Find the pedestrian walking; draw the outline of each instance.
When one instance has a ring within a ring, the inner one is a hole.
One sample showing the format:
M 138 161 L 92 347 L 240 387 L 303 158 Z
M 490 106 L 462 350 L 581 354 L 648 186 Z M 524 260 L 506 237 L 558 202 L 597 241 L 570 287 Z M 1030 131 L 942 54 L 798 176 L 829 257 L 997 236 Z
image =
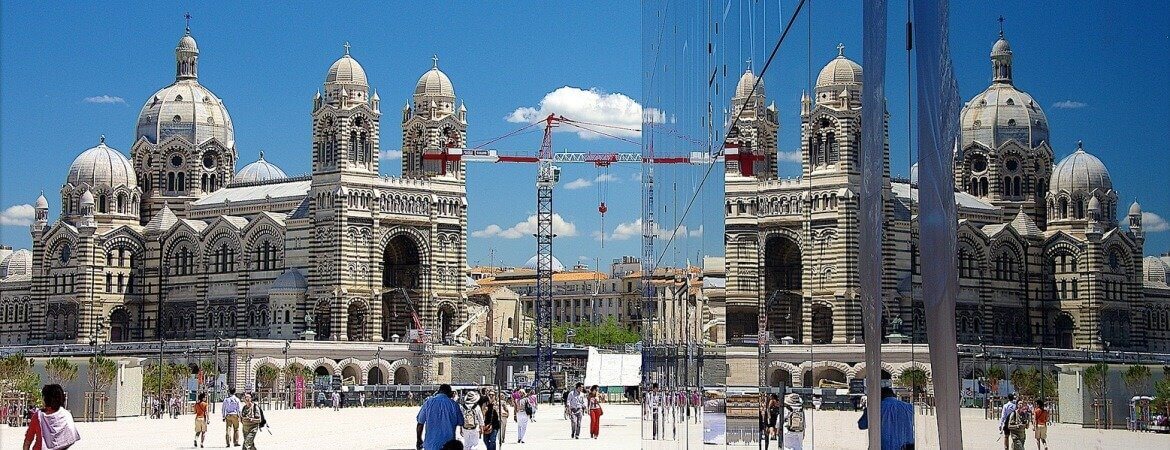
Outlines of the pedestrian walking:
M 1043 400 L 1036 400 L 1035 417 L 1033 429 L 1035 437 L 1037 441 L 1037 446 L 1038 450 L 1047 450 L 1047 427 L 1050 417 L 1050 415 Z
M 506 439 L 506 429 L 507 419 L 511 416 L 510 405 L 512 401 L 511 396 L 506 394 L 502 391 L 496 393 L 496 397 L 497 401 L 493 402 L 497 409 L 499 414 L 500 421 L 498 425 L 498 442 L 500 447 L 502 447 Z
M 782 435 L 776 424 L 781 413 L 782 405 L 779 395 L 775 393 L 770 393 L 767 399 L 765 414 L 767 418 L 767 433 L 764 448 L 768 450 L 770 440 L 773 436 L 778 440 L 778 447 L 783 446 L 779 441 L 782 440 Z
M 232 387 L 228 389 L 229 396 L 222 401 L 221 413 L 225 427 L 225 440 L 228 447 L 240 445 L 240 415 L 241 407 L 240 400 L 236 395 L 236 389 Z
M 496 406 L 495 396 L 490 394 L 481 396 L 478 405 L 483 413 L 484 425 L 482 431 L 484 443 L 487 450 L 496 450 L 499 437 L 504 422 Z
M 200 393 L 194 406 L 195 420 L 195 436 L 194 445 L 198 447 L 203 447 L 209 423 L 207 393 Z
M 913 425 L 914 411 L 912 405 L 897 398 L 892 388 L 885 387 L 881 388 L 881 401 L 880 405 L 881 419 L 881 450 L 902 450 L 913 447 L 914 441 L 914 430 Z M 863 411 L 858 423 L 859 429 L 864 430 L 869 429 L 868 411 Z
M 472 390 L 467 390 L 460 405 L 461 410 L 462 424 L 461 436 L 465 449 L 473 449 L 477 447 L 482 439 L 483 431 L 485 422 L 483 413 L 478 403 L 480 398 L 479 394 Z
M 173 419 L 177 419 L 180 414 L 181 402 L 180 398 L 176 395 L 171 397 L 170 404 L 171 415 Z
M 334 411 L 339 411 L 340 407 L 341 399 L 341 394 L 337 391 L 332 392 L 332 407 Z
M 445 444 L 455 439 L 455 429 L 463 425 L 463 415 L 454 399 L 454 393 L 450 385 L 442 384 L 436 393 L 424 401 L 416 417 L 416 448 L 428 450 L 442 450 Z
M 365 404 L 365 396 L 364 392 L 360 392 L 362 393 L 359 393 L 359 402 L 360 406 L 364 408 Z
M 517 423 L 518 436 L 517 443 L 524 443 L 524 439 L 527 426 L 536 411 L 530 397 L 526 396 L 525 389 L 519 389 L 520 396 L 516 404 L 516 410 L 514 419 Z
M 1027 424 L 1025 418 L 1019 411 L 1019 406 L 1015 393 L 1009 393 L 1007 397 L 1008 402 L 1003 405 L 999 425 L 999 429 L 1003 433 L 1004 445 L 1005 450 L 1009 448 L 1009 440 L 1011 447 L 1015 450 L 1024 450 L 1026 445 L 1026 434 Z
M 23 450 L 64 449 L 81 440 L 70 411 L 63 407 L 65 400 L 65 392 L 59 384 L 47 384 L 41 390 L 44 407 L 36 410 L 31 415 L 30 420 L 23 444 Z
M 253 401 L 253 395 L 250 393 L 245 393 L 243 397 L 243 406 L 241 407 L 240 420 L 244 437 L 243 450 L 256 450 L 255 439 L 257 434 L 263 423 L 263 417 L 259 404 Z
M 563 417 L 565 420 L 569 420 L 570 416 L 569 397 L 573 390 L 567 388 L 562 394 Z
M 571 429 L 571 439 L 579 439 L 581 425 L 581 421 L 587 401 L 582 383 L 578 382 L 573 389 L 567 396 L 567 407 L 569 410 L 569 414 Z
M 600 422 L 599 422 L 603 412 L 601 405 L 604 401 L 597 385 L 593 385 L 590 389 L 587 399 L 587 405 L 591 419 L 590 428 L 590 437 L 594 439 L 599 438 Z
M 534 387 L 532 391 L 528 396 L 529 404 L 531 408 L 530 421 L 535 423 L 535 413 L 538 407 L 538 403 L 537 392 Z
M 785 450 L 802 450 L 805 427 L 805 416 L 803 408 L 803 400 L 799 394 L 794 393 L 785 395 L 783 411 L 778 421 L 774 426 L 781 431 L 783 437 L 781 446 Z
M 659 436 L 660 420 L 664 399 L 659 389 L 658 383 L 652 383 L 651 389 L 646 395 L 644 402 L 644 419 L 647 414 L 652 421 L 652 439 L 657 440 Z

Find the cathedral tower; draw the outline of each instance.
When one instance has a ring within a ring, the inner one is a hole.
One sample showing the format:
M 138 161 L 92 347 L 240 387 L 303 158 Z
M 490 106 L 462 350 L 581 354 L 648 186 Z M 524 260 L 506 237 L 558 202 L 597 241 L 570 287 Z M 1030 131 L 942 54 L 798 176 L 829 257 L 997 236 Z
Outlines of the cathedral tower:
M 464 176 L 464 163 L 452 157 L 449 149 L 466 147 L 467 110 L 464 104 L 455 109 L 456 98 L 452 83 L 446 74 L 438 68 L 438 56 L 433 58 L 433 67 L 418 80 L 413 96 L 413 102 L 404 106 L 402 120 L 403 139 L 402 176 L 414 178 L 441 175 L 451 175 L 461 180 Z

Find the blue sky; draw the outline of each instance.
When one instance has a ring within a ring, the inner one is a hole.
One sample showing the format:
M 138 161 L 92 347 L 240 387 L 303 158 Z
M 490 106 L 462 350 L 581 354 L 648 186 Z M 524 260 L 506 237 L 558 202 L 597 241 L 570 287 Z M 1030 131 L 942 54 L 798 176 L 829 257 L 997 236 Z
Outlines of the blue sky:
M 259 150 L 290 174 L 309 172 L 310 101 L 346 40 L 383 100 L 382 150 L 397 150 L 401 144 L 397 113 L 435 53 L 469 111 L 469 139 L 473 144 L 505 134 L 523 124 L 509 121 L 545 104 L 614 123 L 628 123 L 630 103 L 642 95 L 642 12 L 637 2 L 525 2 L 417 4 L 357 3 L 329 10 L 308 4 L 272 3 L 152 2 L 117 8 L 81 3 L 59 4 L 5 3 L 0 21 L 0 224 L 0 243 L 27 248 L 30 239 L 20 205 L 31 204 L 44 189 L 54 218 L 59 210 L 58 192 L 71 160 L 105 134 L 110 145 L 128 154 L 139 107 L 154 91 L 173 82 L 173 48 L 183 29 L 183 11 L 192 12 L 192 31 L 200 46 L 200 82 L 224 99 L 234 122 L 241 165 L 255 159 Z M 1170 135 L 1170 24 L 1170 5 L 1153 1 L 1139 7 L 1109 8 L 1090 2 L 1022 5 L 1010 2 L 953 2 L 951 39 L 961 96 L 967 99 L 985 88 L 991 76 L 987 56 L 1002 13 L 1015 55 L 1015 84 L 1033 95 L 1046 109 L 1058 159 L 1071 153 L 1077 140 L 1107 164 L 1124 204 L 1139 198 L 1146 210 L 1170 219 L 1170 196 L 1165 195 Z M 554 207 L 568 224 L 556 241 L 556 255 L 565 263 L 640 254 L 638 166 L 613 166 L 607 173 L 586 165 L 565 166 Z M 534 166 L 473 164 L 469 168 L 469 264 L 520 264 L 534 253 L 534 243 L 523 224 L 535 209 Z M 798 147 L 799 100 L 810 66 L 803 18 L 765 77 L 769 95 L 781 112 L 781 151 Z M 795 0 L 770 1 L 749 26 L 738 1 L 730 10 L 718 56 L 728 63 L 732 86 L 749 55 L 759 64 L 778 33 L 779 13 L 789 15 Z M 860 1 L 829 9 L 827 2 L 814 2 L 811 67 L 814 75 L 836 53 L 837 42 L 845 43 L 847 55 L 860 62 Z M 687 221 L 687 237 L 666 252 L 665 262 L 695 260 L 698 254 L 721 254 L 720 176 L 712 177 Z M 907 174 L 904 52 L 900 49 L 903 11 L 892 7 L 889 79 L 893 173 Z M 659 220 L 673 223 L 702 176 L 702 168 L 664 167 L 658 170 Z M 557 150 L 639 152 L 639 146 L 612 139 L 584 139 L 572 133 L 557 133 L 553 143 Z M 490 147 L 534 154 L 541 141 L 537 132 L 502 140 Z M 1150 233 L 1145 252 L 1153 254 L 1170 251 L 1170 232 Z M 602 230 L 596 203 L 607 202 L 604 248 L 594 237 Z M 397 175 L 398 160 L 383 160 L 383 173 Z M 781 162 L 783 174 L 796 174 L 795 163 Z

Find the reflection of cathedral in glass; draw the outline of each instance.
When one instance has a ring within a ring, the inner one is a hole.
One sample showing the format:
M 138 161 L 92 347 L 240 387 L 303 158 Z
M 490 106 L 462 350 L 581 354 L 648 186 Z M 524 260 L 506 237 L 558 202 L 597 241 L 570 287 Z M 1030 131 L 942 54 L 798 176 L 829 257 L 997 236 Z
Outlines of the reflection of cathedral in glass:
M 444 337 L 465 319 L 466 197 L 461 164 L 442 167 L 426 156 L 442 152 L 448 142 L 461 147 L 466 137 L 466 107 L 458 106 L 450 79 L 438 67 L 437 57 L 419 81 L 402 114 L 404 155 L 402 179 L 379 175 L 380 98 L 369 86 L 365 71 L 348 50 L 329 68 L 324 84 L 312 102 L 312 173 L 293 177 L 261 156 L 235 173 L 238 158 L 233 125 L 224 101 L 198 82 L 199 50 L 189 29 L 175 48 L 176 80 L 147 99 L 140 112 L 129 159 L 102 141 L 76 158 L 61 189 L 62 218 L 50 223 L 47 198 L 37 199 L 32 251 L 5 252 L 0 282 L 0 312 L 11 309 L 13 314 L 0 316 L 0 343 L 114 341 L 224 337 L 291 339 L 311 328 L 317 339 L 374 341 L 405 340 L 416 319 Z
M 1012 83 L 1012 50 L 1002 35 L 992 48 L 993 83 L 967 103 L 961 114 L 961 142 L 954 159 L 958 236 L 959 295 L 956 310 L 959 342 L 1013 345 L 1165 351 L 1170 345 L 1170 296 L 1162 279 L 1143 278 L 1143 266 L 1165 268 L 1166 258 L 1142 258 L 1143 238 L 1140 207 L 1135 202 L 1126 214 L 1128 231 L 1118 226 L 1118 197 L 1104 163 L 1080 146 L 1055 165 L 1046 116 L 1038 103 Z M 765 101 L 762 89 L 747 96 L 756 76 L 747 70 L 732 102 L 738 110 L 746 101 L 748 109 L 729 137 L 725 205 L 727 280 L 727 330 L 729 342 L 754 341 L 758 331 L 757 304 L 766 304 L 768 332 L 775 343 L 788 336 L 796 343 L 850 343 L 863 342 L 858 280 L 858 198 L 860 179 L 859 157 L 862 68 L 840 53 L 821 70 L 813 93 L 801 100 L 801 178 L 782 180 L 766 162 L 777 162 L 775 107 L 761 108 Z M 890 178 L 888 147 L 885 151 L 885 273 L 883 284 L 885 335 L 902 334 L 923 343 L 926 336 L 918 270 L 916 173 L 908 181 Z

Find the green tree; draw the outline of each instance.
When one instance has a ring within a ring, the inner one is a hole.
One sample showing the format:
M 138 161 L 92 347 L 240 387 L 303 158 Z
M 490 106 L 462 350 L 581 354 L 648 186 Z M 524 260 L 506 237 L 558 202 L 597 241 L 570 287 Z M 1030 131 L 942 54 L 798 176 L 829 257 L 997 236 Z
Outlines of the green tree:
M 112 384 L 116 377 L 117 371 L 117 365 L 114 360 L 101 356 L 98 356 L 89 358 L 88 378 L 90 387 L 95 391 L 103 391 L 109 388 Z
M 72 381 L 77 378 L 79 371 L 78 365 L 62 357 L 53 357 L 46 362 L 45 367 L 48 380 L 52 383 L 64 384 Z
M 1006 378 L 1006 373 L 1003 367 L 996 365 L 992 365 L 987 369 L 986 376 L 990 389 L 992 393 L 998 395 L 999 385 L 1000 381 Z
M 257 389 L 262 387 L 269 388 L 273 388 L 276 380 L 279 375 L 278 369 L 269 365 L 261 365 L 257 370 L 255 380 Z
M 923 369 L 916 367 L 912 367 L 903 371 L 899 376 L 897 381 L 899 386 L 905 388 L 910 389 L 913 394 L 915 399 L 924 391 L 929 381 L 929 377 Z
M 1123 375 L 1123 381 L 1131 396 L 1140 395 L 1146 387 L 1148 380 L 1153 376 L 1148 366 L 1140 365 L 1131 365 Z
M 289 380 L 291 384 L 295 377 L 300 376 L 304 378 L 306 383 L 311 383 L 314 378 L 314 372 L 305 366 L 297 363 L 294 363 L 287 366 L 284 371 L 286 378 Z
M 1097 363 L 1083 370 L 1083 381 L 1095 398 L 1101 398 L 1105 392 L 1105 381 L 1110 367 L 1104 363 Z
M 1154 384 L 1154 395 L 1155 397 L 1151 405 L 1153 410 L 1158 413 L 1166 414 L 1170 414 L 1170 376 L 1163 378 Z
M 563 342 L 570 341 L 575 344 L 588 345 L 617 345 L 637 343 L 642 338 L 639 334 L 624 327 L 617 323 L 616 319 L 608 316 L 605 321 L 597 325 L 585 324 L 575 326 L 565 325 L 558 325 L 553 328 L 553 339 L 557 342 Z M 570 339 L 566 339 L 569 329 L 574 330 L 574 336 Z
M 42 399 L 40 398 L 41 380 L 39 374 L 32 371 L 32 362 L 24 358 L 24 354 L 16 353 L 0 359 L 0 392 L 11 391 L 23 392 L 32 406 L 39 406 Z
M 157 395 L 161 388 L 162 391 L 170 391 L 181 388 L 186 380 L 187 376 L 190 372 L 190 368 L 184 365 L 176 364 L 164 364 L 161 370 L 162 374 L 160 386 L 160 367 L 157 363 L 146 365 L 143 375 L 143 391 L 144 395 Z

